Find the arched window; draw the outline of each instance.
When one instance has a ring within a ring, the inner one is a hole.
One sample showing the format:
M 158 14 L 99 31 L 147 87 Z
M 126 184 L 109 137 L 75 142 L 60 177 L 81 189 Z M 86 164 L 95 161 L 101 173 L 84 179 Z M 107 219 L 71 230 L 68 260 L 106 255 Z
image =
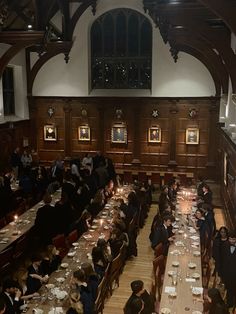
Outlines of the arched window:
M 152 26 L 148 19 L 143 15 L 133 10 L 127 9 L 114 9 L 100 16 L 93 24 L 91 30 L 91 83 L 92 89 L 151 89 L 152 52 Z

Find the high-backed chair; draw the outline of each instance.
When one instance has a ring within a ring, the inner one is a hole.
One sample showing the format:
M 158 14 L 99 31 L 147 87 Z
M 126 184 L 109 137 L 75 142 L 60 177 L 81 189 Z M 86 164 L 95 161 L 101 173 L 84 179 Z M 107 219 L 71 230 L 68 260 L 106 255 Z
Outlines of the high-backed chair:
M 29 240 L 28 235 L 27 237 L 27 232 L 26 234 L 19 238 L 16 243 L 14 247 L 13 256 L 14 259 L 16 260 L 20 258 L 25 252 L 27 248 Z
M 154 248 L 154 253 L 155 257 L 159 257 L 159 256 L 163 255 L 163 245 L 164 244 L 160 243 Z
M 113 286 L 114 282 L 118 287 L 119 285 L 119 277 L 122 265 L 121 254 L 120 254 L 115 258 L 113 259 L 110 265 L 110 268 L 108 274 L 108 283 L 110 295 L 112 295 L 113 290 Z
M 166 260 L 164 256 L 162 255 L 160 255 L 153 260 L 153 265 L 154 283 L 154 288 L 153 290 L 155 294 L 154 295 L 155 297 L 157 292 L 158 301 L 160 301 L 161 297 L 161 293 L 163 282 L 163 277 L 165 270 L 165 266 Z

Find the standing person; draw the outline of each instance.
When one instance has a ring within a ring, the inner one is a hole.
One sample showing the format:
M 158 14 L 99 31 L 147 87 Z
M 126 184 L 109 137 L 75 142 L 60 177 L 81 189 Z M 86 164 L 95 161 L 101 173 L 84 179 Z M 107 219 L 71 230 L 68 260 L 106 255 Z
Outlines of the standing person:
M 160 243 L 164 244 L 163 245 L 163 255 L 166 256 L 167 256 L 170 243 L 174 241 L 174 234 L 173 234 L 171 229 L 172 223 L 172 217 L 170 216 L 165 216 L 163 219 L 163 223 L 156 228 L 153 233 L 152 238 L 152 245 L 151 245 L 153 249 Z
M 11 164 L 14 174 L 15 178 L 18 179 L 19 175 L 20 168 L 21 166 L 21 162 L 20 149 L 21 148 L 17 147 L 16 148 L 12 154 L 11 159 Z
M 24 150 L 22 155 L 21 157 L 21 161 L 23 168 L 30 167 L 31 167 L 32 162 L 32 158 L 31 154 L 26 151 L 28 150 Z
M 236 266 L 235 268 L 236 262 L 236 230 L 229 232 L 229 237 L 227 242 L 226 240 L 222 248 L 222 279 L 225 285 L 225 286 L 227 293 L 226 298 L 228 307 L 234 307 L 236 304 Z
M 228 230 L 226 227 L 222 226 L 217 233 L 213 241 L 212 256 L 215 261 L 215 270 L 218 274 L 220 278 L 222 276 L 222 272 L 221 268 L 222 264 L 222 248 L 224 244 L 227 240 L 228 242 Z

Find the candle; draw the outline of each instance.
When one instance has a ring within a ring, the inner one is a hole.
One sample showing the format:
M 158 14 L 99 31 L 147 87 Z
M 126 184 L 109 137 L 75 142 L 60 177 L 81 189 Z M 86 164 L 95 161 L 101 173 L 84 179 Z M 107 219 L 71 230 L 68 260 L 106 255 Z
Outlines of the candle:
M 100 225 L 102 229 L 103 223 L 103 219 L 100 219 Z
M 18 215 L 14 215 L 14 219 L 15 223 L 16 223 L 18 219 Z
M 185 232 L 184 234 L 184 239 L 188 238 L 187 237 L 187 234 Z

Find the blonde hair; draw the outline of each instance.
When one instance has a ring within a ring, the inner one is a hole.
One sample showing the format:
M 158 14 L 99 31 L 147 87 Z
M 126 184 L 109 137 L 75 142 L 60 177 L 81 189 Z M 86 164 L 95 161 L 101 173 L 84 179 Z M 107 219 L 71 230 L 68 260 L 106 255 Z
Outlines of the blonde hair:
M 76 291 L 72 291 L 74 292 L 71 292 L 69 297 L 70 301 L 71 308 L 72 308 L 79 314 L 83 314 L 83 306 L 81 302 L 80 301 L 80 293 Z

